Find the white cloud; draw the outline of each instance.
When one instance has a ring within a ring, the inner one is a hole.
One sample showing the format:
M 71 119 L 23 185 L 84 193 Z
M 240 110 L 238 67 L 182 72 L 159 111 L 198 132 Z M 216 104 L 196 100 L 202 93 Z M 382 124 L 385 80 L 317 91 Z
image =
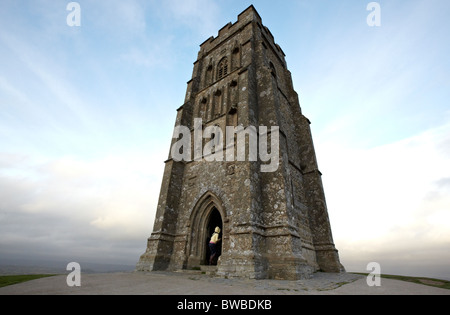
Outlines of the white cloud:
M 168 68 L 174 67 L 176 60 L 173 53 L 174 48 L 173 47 L 172 36 L 165 36 L 167 37 L 152 41 L 148 40 L 145 43 L 141 43 L 140 46 L 131 46 L 126 52 L 121 55 L 122 60 L 130 63 L 140 67 L 144 67 L 149 68 L 153 67 Z
M 185 1 L 171 0 L 166 0 L 160 4 L 169 12 L 169 14 L 171 23 L 175 22 L 182 25 L 185 25 L 199 33 L 206 39 L 217 32 L 217 27 L 216 22 L 220 12 L 220 8 L 215 1 L 203 0 L 189 0 Z
M 4 104 L 8 102 L 7 100 L 11 98 L 17 100 L 18 103 L 23 104 L 29 104 L 31 103 L 27 96 L 22 92 L 12 85 L 8 80 L 3 77 L 0 76 L 0 90 L 1 90 L 7 95 L 4 95 L 0 94 L 1 97 L 2 95 L 2 99 L 0 99 Z
M 396 256 L 399 260 L 404 259 L 406 263 L 425 259 L 439 261 L 443 258 L 450 247 L 450 187 L 448 183 L 450 176 L 450 155 L 445 146 L 450 136 L 450 122 L 406 139 L 366 150 L 347 149 L 339 143 L 319 143 L 317 147 L 320 167 L 324 174 L 324 183 L 335 241 L 344 258 L 381 257 L 391 260 Z
M 101 259 L 91 248 L 97 247 L 101 253 L 107 253 L 130 262 L 138 259 L 141 251 L 145 250 L 145 240 L 150 234 L 156 209 L 163 169 L 163 158 L 160 153 L 153 154 L 138 152 L 114 156 L 108 156 L 90 160 L 74 157 L 65 157 L 43 163 L 10 155 L 2 155 L 3 167 L 0 171 L 0 242 L 3 248 L 2 255 L 8 255 L 4 248 L 16 248 L 13 250 L 41 256 L 36 248 L 46 248 L 45 252 L 57 254 L 62 251 L 68 255 L 85 255 L 89 253 L 94 257 Z M 134 247 L 136 257 L 123 257 Z M 128 243 L 128 251 L 122 252 L 122 243 Z
M 110 0 L 108 1 L 104 1 L 82 4 L 82 16 L 95 26 L 95 31 L 105 31 L 122 39 L 122 37 L 138 37 L 143 35 L 147 27 L 146 16 L 146 1 L 132 0 L 126 1 L 126 2 L 118 0 Z
M 47 123 L 58 124 L 55 117 L 51 116 L 61 115 L 64 109 L 67 120 L 69 115 L 72 121 L 75 117 L 84 124 L 93 127 L 96 125 L 86 107 L 86 103 L 81 94 L 72 83 L 67 75 L 68 70 L 65 64 L 57 63 L 54 57 L 49 57 L 47 52 L 42 50 L 34 42 L 25 40 L 5 31 L 0 31 L 0 39 L 13 53 L 10 57 L 14 56 L 14 62 L 20 61 L 20 67 L 17 71 L 21 71 L 23 75 L 20 79 L 20 87 L 16 88 L 10 83 L 6 79 L 2 79 L 0 83 L 2 89 L 15 98 L 12 104 L 24 106 L 31 112 L 24 114 L 35 119 L 45 117 Z M 47 97 L 53 101 L 49 104 L 41 104 Z M 36 93 L 32 98 L 31 93 Z M 58 107 L 54 106 L 58 103 Z

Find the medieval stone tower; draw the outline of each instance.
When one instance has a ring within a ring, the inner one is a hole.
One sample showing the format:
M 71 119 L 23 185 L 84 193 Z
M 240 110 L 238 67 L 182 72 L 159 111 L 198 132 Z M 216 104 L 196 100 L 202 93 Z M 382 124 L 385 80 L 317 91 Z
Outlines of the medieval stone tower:
M 299 279 L 319 270 L 327 272 L 339 272 L 343 270 L 333 240 L 321 178 L 317 163 L 308 119 L 302 114 L 297 94 L 294 90 L 290 73 L 285 62 L 285 55 L 267 27 L 263 26 L 261 18 L 254 7 L 250 6 L 238 16 L 238 21 L 224 26 L 216 37 L 211 37 L 201 44 L 197 59 L 194 64 L 193 75 L 188 84 L 185 102 L 177 111 L 176 126 L 186 126 L 194 138 L 195 121 L 202 121 L 202 130 L 210 126 L 217 126 L 225 130 L 226 126 L 267 126 L 269 138 L 272 126 L 279 126 L 279 142 L 278 169 L 270 172 L 261 171 L 262 160 L 230 161 L 207 161 L 203 155 L 196 159 L 177 161 L 170 154 L 166 164 L 153 231 L 148 241 L 147 249 L 137 264 L 138 271 L 175 270 L 188 269 L 207 264 L 209 254 L 208 241 L 216 226 L 220 226 L 222 239 L 217 266 L 217 275 L 253 278 Z M 248 136 L 244 142 L 248 151 L 250 145 Z M 220 143 L 219 151 L 228 144 Z M 173 138 L 172 147 L 177 140 Z

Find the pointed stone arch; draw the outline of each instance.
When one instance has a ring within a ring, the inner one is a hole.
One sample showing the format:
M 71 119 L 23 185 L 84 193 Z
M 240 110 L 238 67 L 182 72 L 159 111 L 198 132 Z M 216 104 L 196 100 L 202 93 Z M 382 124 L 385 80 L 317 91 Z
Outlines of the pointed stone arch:
M 215 212 L 220 214 L 222 225 L 222 240 L 227 239 L 228 221 L 226 214 L 226 210 L 221 199 L 217 195 L 210 191 L 208 191 L 198 200 L 191 213 L 189 220 L 189 238 L 187 247 L 189 252 L 187 268 L 197 267 L 203 264 L 206 260 L 207 252 L 207 248 L 206 244 L 211 236 L 209 225 L 211 221 L 211 215 Z M 226 248 L 223 245 L 222 248 Z
M 225 57 L 223 58 L 222 58 L 218 65 L 217 70 L 217 80 L 220 80 L 225 77 L 229 72 L 229 68 L 228 59 L 229 58 Z

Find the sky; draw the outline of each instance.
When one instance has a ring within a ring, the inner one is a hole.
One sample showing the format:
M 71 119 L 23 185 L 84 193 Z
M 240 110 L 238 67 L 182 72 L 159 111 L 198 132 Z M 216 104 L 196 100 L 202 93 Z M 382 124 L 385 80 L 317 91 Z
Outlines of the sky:
M 253 0 L 165 0 L 159 1 L 79 0 L 81 26 L 68 26 L 67 21 L 69 0 L 1 0 L 0 8 L 0 263 L 6 259 L 21 262 L 38 259 L 135 265 L 146 246 L 146 240 L 151 234 L 164 167 L 169 150 L 177 110 L 182 104 L 200 44 L 229 22 L 235 22 L 239 13 L 253 4 L 283 50 L 304 115 L 310 119 L 314 142 L 325 191 L 334 240 L 342 262 L 348 271 L 365 271 L 369 262 L 379 262 L 382 273 L 426 276 L 450 279 L 450 43 L 448 35 L 449 0 L 379 0 L 381 26 L 368 26 L 368 0 L 287 0 L 279 1 Z

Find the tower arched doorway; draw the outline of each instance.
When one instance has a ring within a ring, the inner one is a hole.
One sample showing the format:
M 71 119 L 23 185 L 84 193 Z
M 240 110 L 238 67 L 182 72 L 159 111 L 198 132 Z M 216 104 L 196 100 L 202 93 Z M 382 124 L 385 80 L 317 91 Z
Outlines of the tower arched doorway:
M 188 250 L 189 250 L 187 266 L 189 268 L 195 268 L 209 263 L 210 253 L 209 245 L 208 245 L 216 227 L 221 229 L 220 237 L 221 241 L 219 244 L 218 251 L 214 264 L 216 264 L 218 259 L 224 251 L 225 244 L 227 237 L 227 225 L 226 212 L 220 199 L 213 192 L 207 192 L 198 200 L 190 216 Z
M 214 232 L 217 226 L 220 230 L 219 239 L 223 240 L 223 227 L 222 218 L 220 212 L 214 207 L 211 212 L 206 230 L 207 232 L 205 245 L 206 247 L 206 253 L 203 262 L 204 266 L 210 264 L 210 259 L 211 253 L 209 245 L 209 241 Z M 218 258 L 222 255 L 222 240 L 216 244 L 216 254 L 212 262 L 212 265 L 217 265 Z

